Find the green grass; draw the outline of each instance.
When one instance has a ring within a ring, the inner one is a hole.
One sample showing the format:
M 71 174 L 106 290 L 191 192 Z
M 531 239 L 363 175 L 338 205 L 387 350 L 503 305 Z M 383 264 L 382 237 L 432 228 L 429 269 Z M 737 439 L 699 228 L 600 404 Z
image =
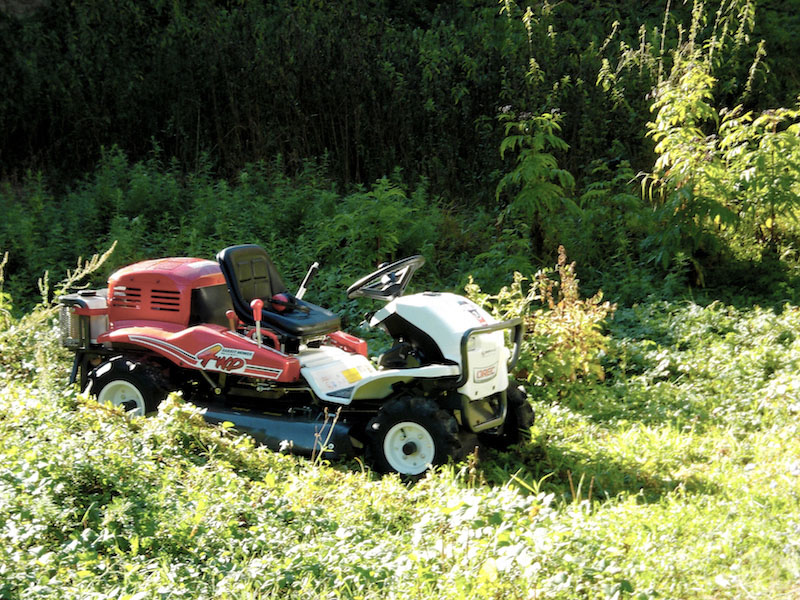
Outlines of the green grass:
M 207 427 L 194 409 L 173 396 L 154 418 L 131 419 L 66 389 L 67 361 L 58 351 L 43 351 L 44 332 L 36 338 L 37 352 L 30 351 L 25 368 L 5 364 L 0 403 L 0 597 L 7 598 L 466 598 L 796 598 L 800 593 L 800 376 L 799 309 L 789 306 L 779 312 L 681 303 L 656 303 L 619 310 L 613 323 L 604 383 L 575 382 L 532 389 L 537 415 L 532 443 L 511 453 L 487 453 L 479 459 L 443 468 L 414 485 L 370 473 L 357 460 L 333 465 L 269 452 L 228 431 Z M 0 336 L 5 357 L 10 339 Z

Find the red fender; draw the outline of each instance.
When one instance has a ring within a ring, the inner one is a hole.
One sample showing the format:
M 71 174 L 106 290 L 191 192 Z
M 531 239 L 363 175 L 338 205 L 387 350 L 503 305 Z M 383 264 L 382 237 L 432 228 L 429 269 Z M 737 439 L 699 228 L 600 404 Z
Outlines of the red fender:
M 169 360 L 180 367 L 243 375 L 287 383 L 296 382 L 300 377 L 300 364 L 298 359 L 264 345 L 259 346 L 254 340 L 217 325 L 207 324 L 185 328 L 179 325 L 161 323 L 149 325 L 140 322 L 132 326 L 122 325 L 97 337 L 98 343 L 129 344 L 148 349 Z

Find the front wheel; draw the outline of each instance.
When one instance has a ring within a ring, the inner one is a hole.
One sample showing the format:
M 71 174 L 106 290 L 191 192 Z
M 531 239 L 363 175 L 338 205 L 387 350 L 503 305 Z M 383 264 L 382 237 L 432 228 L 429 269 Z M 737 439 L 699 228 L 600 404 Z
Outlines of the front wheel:
M 117 356 L 103 363 L 89 373 L 86 391 L 91 394 L 96 396 L 99 403 L 123 407 L 126 412 L 139 416 L 157 410 L 159 404 L 166 397 L 167 393 L 163 387 L 157 383 L 157 378 L 150 368 L 143 364 L 126 358 L 122 356 Z
M 500 450 L 504 450 L 513 445 L 521 443 L 531 442 L 531 428 L 534 422 L 534 411 L 527 398 L 527 394 L 522 386 L 509 385 L 507 392 L 507 413 L 505 422 L 498 430 L 479 435 L 479 439 L 488 446 Z
M 422 397 L 406 396 L 391 401 L 384 405 L 367 426 L 368 443 L 366 449 L 367 461 L 377 472 L 396 472 L 405 477 L 413 478 L 422 475 L 430 466 L 444 464 L 460 446 L 458 438 L 458 425 L 454 417 L 442 409 L 433 401 Z

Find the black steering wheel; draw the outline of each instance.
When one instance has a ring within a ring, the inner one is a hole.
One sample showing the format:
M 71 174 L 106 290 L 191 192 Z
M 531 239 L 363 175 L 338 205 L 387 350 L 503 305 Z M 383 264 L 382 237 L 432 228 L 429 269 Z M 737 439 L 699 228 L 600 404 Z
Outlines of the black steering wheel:
M 375 271 L 353 283 L 347 290 L 347 297 L 351 299 L 365 297 L 388 302 L 402 295 L 414 272 L 425 264 L 425 258 L 420 255 L 415 255 L 388 264 L 384 264 Z

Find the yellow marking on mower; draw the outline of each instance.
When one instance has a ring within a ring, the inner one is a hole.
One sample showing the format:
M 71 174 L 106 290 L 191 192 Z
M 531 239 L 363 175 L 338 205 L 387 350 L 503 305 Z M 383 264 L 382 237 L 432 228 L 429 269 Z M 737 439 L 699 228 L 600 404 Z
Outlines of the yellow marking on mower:
M 358 369 L 356 368 L 351 368 L 346 370 L 342 371 L 342 375 L 347 379 L 348 383 L 355 383 L 363 378 Z

